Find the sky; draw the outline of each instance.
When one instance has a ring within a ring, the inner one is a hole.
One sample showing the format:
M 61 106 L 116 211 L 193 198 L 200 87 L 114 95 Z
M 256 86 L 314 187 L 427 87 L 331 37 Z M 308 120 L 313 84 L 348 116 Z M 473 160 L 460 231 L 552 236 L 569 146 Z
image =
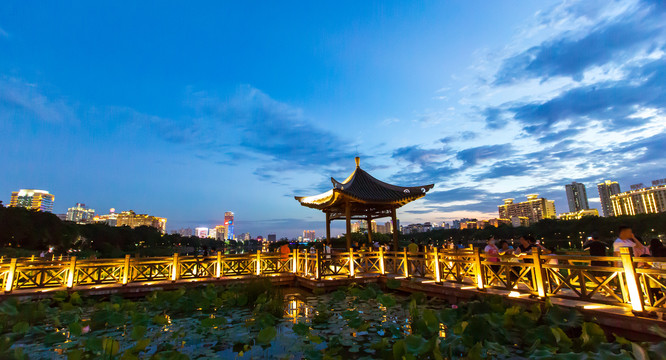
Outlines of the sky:
M 354 156 L 361 156 L 361 167 L 382 180 L 404 186 L 435 183 L 426 197 L 399 209 L 400 224 L 449 221 L 463 217 L 494 218 L 503 198 L 523 199 L 534 192 L 555 201 L 557 213 L 568 212 L 564 185 L 573 181 L 585 183 L 591 207 L 600 207 L 596 184 L 607 179 L 618 181 L 622 189 L 666 176 L 666 5 L 661 1 L 368 1 L 266 2 L 84 1 L 41 3 L 9 0 L 0 4 L 0 199 L 7 205 L 12 191 L 22 188 L 46 189 L 55 195 L 55 213 L 62 213 L 80 201 L 104 215 L 111 208 L 167 217 L 167 229 L 222 224 L 225 210 L 236 213 L 236 233 L 295 237 L 310 228 L 323 235 L 324 214 L 301 206 L 292 196 L 316 195 L 331 188 L 330 178 L 345 179 L 354 169 Z M 333 234 L 342 233 L 345 222 L 333 222 Z

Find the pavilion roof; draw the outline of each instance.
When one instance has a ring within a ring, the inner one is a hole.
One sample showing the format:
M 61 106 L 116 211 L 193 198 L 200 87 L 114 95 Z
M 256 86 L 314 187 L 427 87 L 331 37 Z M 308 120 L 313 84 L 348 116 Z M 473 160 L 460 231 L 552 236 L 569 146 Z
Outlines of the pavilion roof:
M 388 206 L 397 208 L 422 197 L 431 189 L 435 186 L 433 184 L 418 186 L 399 186 L 386 183 L 375 178 L 360 167 L 360 161 L 357 156 L 355 170 L 345 181 L 340 182 L 331 177 L 333 188 L 326 192 L 318 195 L 302 197 L 296 196 L 295 199 L 299 201 L 301 205 L 321 210 L 334 209 L 339 207 L 346 202 L 351 202 L 361 206 Z

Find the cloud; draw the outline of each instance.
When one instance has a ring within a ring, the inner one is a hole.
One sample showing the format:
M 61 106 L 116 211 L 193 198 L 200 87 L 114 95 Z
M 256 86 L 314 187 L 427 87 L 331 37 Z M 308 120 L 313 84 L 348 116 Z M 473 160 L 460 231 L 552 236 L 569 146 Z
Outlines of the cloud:
M 562 37 L 541 43 L 504 60 L 494 79 L 494 85 L 504 85 L 531 78 L 546 80 L 552 77 L 561 76 L 569 77 L 577 81 L 581 81 L 586 70 L 596 66 L 601 66 L 611 62 L 620 63 L 635 56 L 637 48 L 643 45 L 653 43 L 656 37 L 663 34 L 664 18 L 661 9 L 662 5 L 645 3 L 630 14 L 626 14 L 618 20 L 609 22 L 603 22 L 594 29 L 582 35 L 578 33 L 567 33 Z
M 471 166 L 476 165 L 482 161 L 502 157 L 509 157 L 514 153 L 510 144 L 502 144 L 500 145 L 487 145 L 465 149 L 458 152 L 457 157 L 459 160 L 463 161 L 466 166 Z
M 603 120 L 609 129 L 620 129 L 632 127 L 642 124 L 645 120 L 632 117 L 638 107 L 652 107 L 663 108 L 666 104 L 666 85 L 663 81 L 666 75 L 666 59 L 660 59 L 632 69 L 630 76 L 626 79 L 582 86 L 566 91 L 553 98 L 543 102 L 534 102 L 510 107 L 508 111 L 512 112 L 514 119 L 524 124 L 524 130 L 530 134 L 542 134 L 550 130 L 552 126 L 563 120 L 571 119 L 577 124 L 582 125 L 586 122 L 596 119 Z
M 188 145 L 205 152 L 211 157 L 228 156 L 232 154 L 242 154 L 255 160 L 259 164 L 254 174 L 265 180 L 271 180 L 285 169 L 315 170 L 324 168 L 329 169 L 336 166 L 346 166 L 356 153 L 352 151 L 354 147 L 349 140 L 313 124 L 299 109 L 275 100 L 260 90 L 249 86 L 242 86 L 235 95 L 227 99 L 220 98 L 203 91 L 191 93 L 186 103 L 195 111 L 195 115 L 189 118 L 178 120 L 164 119 L 155 117 L 150 120 L 151 124 L 165 140 L 175 143 Z
M 9 34 L 2 28 L 0 28 L 0 37 L 9 38 Z
M 0 109 L 7 115 L 23 117 L 30 119 L 36 118 L 39 120 L 51 123 L 63 123 L 77 120 L 75 112 L 71 106 L 63 99 L 56 96 L 46 96 L 44 89 L 34 84 L 27 83 L 18 79 L 12 78 L 0 77 Z
M 451 150 L 445 147 L 437 149 L 424 149 L 419 146 L 414 145 L 412 146 L 402 147 L 393 151 L 392 158 L 399 160 L 403 160 L 415 165 L 423 167 L 433 166 L 431 164 L 441 161 L 442 155 L 446 155 L 451 153 Z

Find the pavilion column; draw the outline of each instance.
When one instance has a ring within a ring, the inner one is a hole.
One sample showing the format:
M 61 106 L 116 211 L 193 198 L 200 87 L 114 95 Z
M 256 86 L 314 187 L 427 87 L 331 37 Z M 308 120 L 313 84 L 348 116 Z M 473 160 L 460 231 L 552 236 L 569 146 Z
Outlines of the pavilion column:
M 393 249 L 394 251 L 398 251 L 398 233 L 399 231 L 397 221 L 397 212 L 395 208 L 391 209 L 391 215 L 393 230 Z
M 371 225 L 372 219 L 370 215 L 368 215 L 367 218 L 368 235 L 368 239 L 370 244 L 370 247 L 372 247 L 373 240 L 372 239 L 372 227 Z
M 331 217 L 329 212 L 326 212 L 326 237 L 327 243 L 331 244 L 330 243 L 331 238 L 330 235 L 330 225 L 331 221 L 330 217 Z
M 346 237 L 347 249 L 348 251 L 351 247 L 351 205 L 348 201 L 347 203 L 346 201 L 345 206 L 346 229 Z

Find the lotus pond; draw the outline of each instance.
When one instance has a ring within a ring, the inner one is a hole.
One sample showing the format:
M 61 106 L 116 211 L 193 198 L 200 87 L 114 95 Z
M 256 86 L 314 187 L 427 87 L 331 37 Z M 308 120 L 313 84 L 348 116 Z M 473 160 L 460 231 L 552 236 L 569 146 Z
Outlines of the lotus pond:
M 547 304 L 543 307 L 524 308 L 507 304 L 499 297 L 453 305 L 417 293 L 409 296 L 394 293 L 374 285 L 362 287 L 352 285 L 327 294 L 310 294 L 291 289 L 275 288 L 269 281 L 258 280 L 250 283 L 228 287 L 210 286 L 172 291 L 157 291 L 142 299 L 80 297 L 77 293 L 59 293 L 50 300 L 30 301 L 6 300 L 0 304 L 0 357 L 20 359 L 156 359 L 221 358 L 264 359 L 453 359 L 457 358 L 618 359 L 663 359 L 666 355 L 666 343 L 635 343 L 618 336 L 609 336 L 594 322 L 584 322 L 578 312 Z M 388 288 L 397 287 L 396 283 L 389 281 Z

